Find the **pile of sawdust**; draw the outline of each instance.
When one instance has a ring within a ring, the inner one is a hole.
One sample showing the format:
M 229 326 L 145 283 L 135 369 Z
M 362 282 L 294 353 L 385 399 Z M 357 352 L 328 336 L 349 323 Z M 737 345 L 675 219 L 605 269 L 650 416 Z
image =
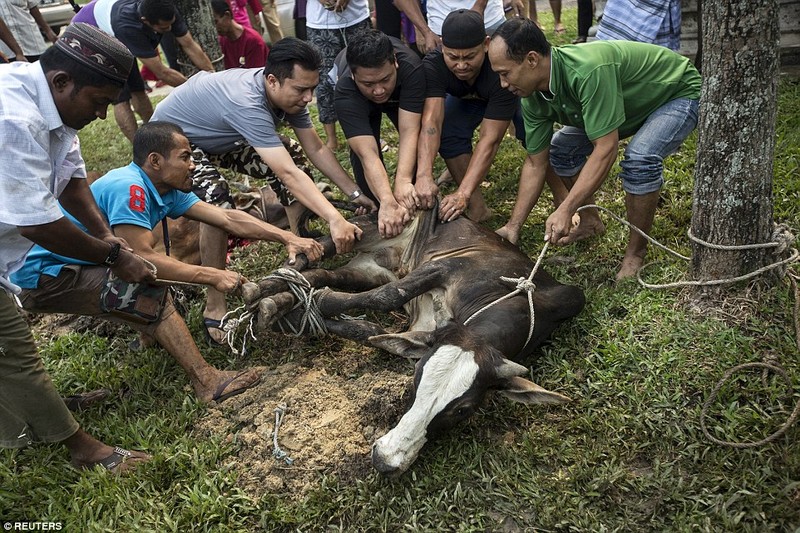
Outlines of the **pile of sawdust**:
M 401 417 L 408 400 L 407 385 L 411 377 L 393 370 L 373 370 L 354 377 L 327 371 L 324 367 L 305 367 L 293 362 L 264 372 L 261 382 L 255 387 L 209 411 L 194 428 L 199 435 L 221 436 L 237 445 L 235 469 L 240 473 L 239 484 L 249 495 L 260 496 L 267 492 L 284 494 L 298 498 L 317 486 L 322 474 L 335 475 L 344 483 L 368 475 L 372 469 L 370 455 L 372 443 L 390 429 Z M 291 463 L 273 456 L 273 435 L 278 407 L 285 408 L 278 434 L 278 447 L 291 459 Z

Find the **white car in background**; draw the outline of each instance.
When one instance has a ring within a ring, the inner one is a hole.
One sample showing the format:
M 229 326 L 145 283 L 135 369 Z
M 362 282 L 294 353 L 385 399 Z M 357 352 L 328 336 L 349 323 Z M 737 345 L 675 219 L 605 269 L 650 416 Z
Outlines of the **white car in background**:
M 69 24 L 75 13 L 72 5 L 69 0 L 41 0 L 38 7 L 44 19 L 57 36 L 60 32 L 61 28 Z

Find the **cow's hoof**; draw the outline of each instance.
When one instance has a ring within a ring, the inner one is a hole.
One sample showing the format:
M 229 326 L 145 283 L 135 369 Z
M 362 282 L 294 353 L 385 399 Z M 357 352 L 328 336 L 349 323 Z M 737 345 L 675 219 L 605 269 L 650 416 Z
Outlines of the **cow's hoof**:
M 278 308 L 275 302 L 270 298 L 263 298 L 259 303 L 259 311 L 257 325 L 259 331 L 267 331 L 276 319 L 276 316 L 278 312 Z
M 249 307 L 256 302 L 261 296 L 260 287 L 255 283 L 251 282 L 243 283 L 242 290 L 242 295 L 245 302 Z

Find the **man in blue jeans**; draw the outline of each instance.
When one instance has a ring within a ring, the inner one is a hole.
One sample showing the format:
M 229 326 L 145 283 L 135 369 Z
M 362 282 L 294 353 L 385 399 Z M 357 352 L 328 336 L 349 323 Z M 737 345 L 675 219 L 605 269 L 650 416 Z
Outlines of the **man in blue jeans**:
M 443 221 L 450 221 L 465 213 L 473 221 L 480 222 L 490 218 L 491 212 L 484 202 L 479 187 L 492 163 L 510 122 L 514 119 L 517 134 L 522 141 L 523 130 L 518 97 L 503 89 L 497 74 L 493 72 L 486 56 L 488 42 L 482 17 L 476 11 L 460 9 L 449 14 L 442 24 L 442 49 L 431 52 L 423 60 L 426 82 L 426 96 L 422 116 L 417 156 L 416 191 L 423 209 L 431 208 L 438 193 L 432 174 L 433 164 L 437 151 L 445 161 L 452 176 L 459 185 L 455 192 L 446 196 L 439 205 L 439 218 Z M 480 137 L 473 151 L 472 137 L 480 125 Z
M 661 46 L 625 41 L 605 41 L 551 48 L 541 30 L 532 21 L 516 19 L 505 22 L 493 36 L 489 48 L 489 58 L 504 87 L 522 99 L 528 157 L 535 171 L 521 178 L 517 201 L 508 224 L 497 231 L 514 243 L 518 240 L 520 228 L 538 199 L 546 180 L 553 192 L 557 207 L 545 223 L 545 239 L 557 244 L 567 244 L 605 231 L 596 209 L 580 211 L 580 225 L 573 226 L 572 219 L 578 208 L 592 202 L 592 196 L 600 188 L 616 159 L 619 139 L 631 137 L 620 164 L 628 221 L 646 233 L 651 229 L 663 179 L 663 159 L 678 149 L 697 124 L 701 80 L 700 75 L 689 60 Z M 641 266 L 646 252 L 647 239 L 632 231 L 617 279 L 633 276 Z M 564 128 L 553 134 L 553 123 L 563 124 Z

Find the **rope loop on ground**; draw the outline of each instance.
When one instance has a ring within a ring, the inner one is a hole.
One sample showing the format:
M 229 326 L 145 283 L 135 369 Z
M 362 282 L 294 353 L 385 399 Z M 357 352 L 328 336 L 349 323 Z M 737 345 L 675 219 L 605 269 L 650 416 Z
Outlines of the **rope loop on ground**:
M 286 404 L 281 404 L 274 410 L 275 416 L 275 426 L 273 434 L 273 448 L 272 455 L 278 460 L 282 460 L 285 464 L 290 465 L 293 463 L 293 459 L 284 451 L 280 447 L 278 443 L 278 434 L 285 412 L 287 408 Z
M 800 401 L 798 401 L 786 422 L 776 431 L 767 437 L 758 441 L 744 442 L 725 441 L 713 436 L 708 429 L 705 421 L 708 415 L 708 411 L 716 399 L 722 386 L 736 373 L 743 370 L 760 368 L 764 370 L 762 381 L 766 380 L 766 373 L 771 372 L 775 373 L 782 377 L 790 391 L 794 391 L 793 384 L 786 371 L 778 364 L 773 364 L 765 362 L 752 362 L 738 365 L 728 370 L 718 382 L 705 402 L 701 410 L 700 423 L 704 435 L 715 444 L 738 449 L 758 447 L 772 442 L 785 433 L 795 422 L 800 414 Z

